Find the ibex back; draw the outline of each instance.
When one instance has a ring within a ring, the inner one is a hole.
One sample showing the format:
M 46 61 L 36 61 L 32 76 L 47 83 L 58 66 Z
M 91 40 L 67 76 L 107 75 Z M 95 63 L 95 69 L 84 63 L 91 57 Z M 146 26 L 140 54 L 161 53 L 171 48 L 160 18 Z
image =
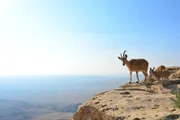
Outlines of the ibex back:
M 162 71 L 166 69 L 164 65 L 162 65 L 158 66 L 155 70 L 156 71 Z
M 139 79 L 138 72 L 142 72 L 144 74 L 145 78 L 145 81 L 148 75 L 148 68 L 149 64 L 147 60 L 143 59 L 132 59 L 128 61 L 127 58 L 128 57 L 126 53 L 125 55 L 126 49 L 123 53 L 123 54 L 124 55 L 120 54 L 120 58 L 118 55 L 118 60 L 119 58 L 122 62 L 124 67 L 125 64 L 128 68 L 130 73 L 130 79 L 129 83 L 133 82 L 132 81 L 132 72 L 136 72 L 137 80 L 137 84 L 139 81 Z

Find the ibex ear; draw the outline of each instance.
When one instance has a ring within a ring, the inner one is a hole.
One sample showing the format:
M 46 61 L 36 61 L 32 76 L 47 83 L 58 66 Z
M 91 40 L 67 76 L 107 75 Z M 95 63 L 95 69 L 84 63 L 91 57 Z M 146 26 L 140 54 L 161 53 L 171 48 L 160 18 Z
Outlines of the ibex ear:
M 125 58 L 129 57 L 127 56 L 129 55 L 125 54 Z
M 118 59 L 122 60 L 122 58 L 118 56 Z
M 150 68 L 150 71 L 152 71 L 152 68 Z
M 153 67 L 153 72 L 155 69 L 155 67 Z

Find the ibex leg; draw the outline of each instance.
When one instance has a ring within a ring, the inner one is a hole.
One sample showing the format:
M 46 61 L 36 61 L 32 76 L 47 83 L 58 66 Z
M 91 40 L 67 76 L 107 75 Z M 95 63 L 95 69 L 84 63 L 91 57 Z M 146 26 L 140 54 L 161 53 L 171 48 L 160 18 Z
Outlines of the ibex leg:
M 129 83 L 133 82 L 132 81 L 132 72 L 130 70 L 130 79 Z
M 137 70 L 136 72 L 136 76 L 138 81 L 135 83 L 139 83 L 139 78 Z
M 147 77 L 148 76 L 146 72 L 143 71 L 144 76 L 144 78 L 145 76 L 144 81 L 146 81 Z

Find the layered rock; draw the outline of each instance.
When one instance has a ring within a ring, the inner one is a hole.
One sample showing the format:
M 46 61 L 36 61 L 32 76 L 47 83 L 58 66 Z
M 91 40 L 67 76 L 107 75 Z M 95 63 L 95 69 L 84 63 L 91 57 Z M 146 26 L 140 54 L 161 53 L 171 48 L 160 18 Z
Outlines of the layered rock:
M 151 83 L 145 83 L 147 84 L 142 83 L 138 84 L 135 83 L 131 84 L 127 84 L 120 86 L 120 89 L 117 89 L 104 92 L 96 95 L 90 100 L 83 104 L 84 105 L 79 106 L 78 111 L 74 114 L 73 119 L 74 120 L 163 120 L 180 120 L 180 109 L 174 107 L 174 102 L 173 102 L 176 98 L 176 96 L 172 94 L 175 89 L 180 88 L 180 80 L 178 80 L 180 77 L 180 67 L 176 67 L 171 66 L 173 67 L 166 67 L 166 70 L 170 71 L 172 73 L 170 77 L 169 76 L 170 80 L 162 80 L 159 82 L 151 80 L 149 82 Z
M 167 119 L 171 118 L 175 119 L 175 117 L 180 120 L 180 110 L 176 108 L 174 108 L 173 99 L 175 99 L 175 96 L 171 94 L 171 91 L 177 87 L 178 86 L 180 87 L 180 85 L 174 85 L 170 85 L 165 88 L 159 88 L 161 92 L 154 92 L 150 90 L 148 90 L 147 86 L 139 84 L 135 84 L 127 85 L 123 86 L 119 89 L 112 90 L 108 91 L 98 94 L 90 100 L 86 102 L 86 103 L 79 107 L 78 111 L 75 113 L 73 119 L 76 120 L 144 120 L 142 119 L 151 120 Z

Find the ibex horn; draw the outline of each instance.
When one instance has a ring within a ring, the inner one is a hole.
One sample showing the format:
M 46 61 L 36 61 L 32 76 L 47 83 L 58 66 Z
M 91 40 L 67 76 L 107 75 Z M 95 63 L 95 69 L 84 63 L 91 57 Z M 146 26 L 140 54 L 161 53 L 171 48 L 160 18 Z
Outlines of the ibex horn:
M 126 49 L 123 53 L 123 58 L 125 54 L 126 50 L 127 51 Z
M 122 59 L 122 54 L 120 52 L 120 56 Z

